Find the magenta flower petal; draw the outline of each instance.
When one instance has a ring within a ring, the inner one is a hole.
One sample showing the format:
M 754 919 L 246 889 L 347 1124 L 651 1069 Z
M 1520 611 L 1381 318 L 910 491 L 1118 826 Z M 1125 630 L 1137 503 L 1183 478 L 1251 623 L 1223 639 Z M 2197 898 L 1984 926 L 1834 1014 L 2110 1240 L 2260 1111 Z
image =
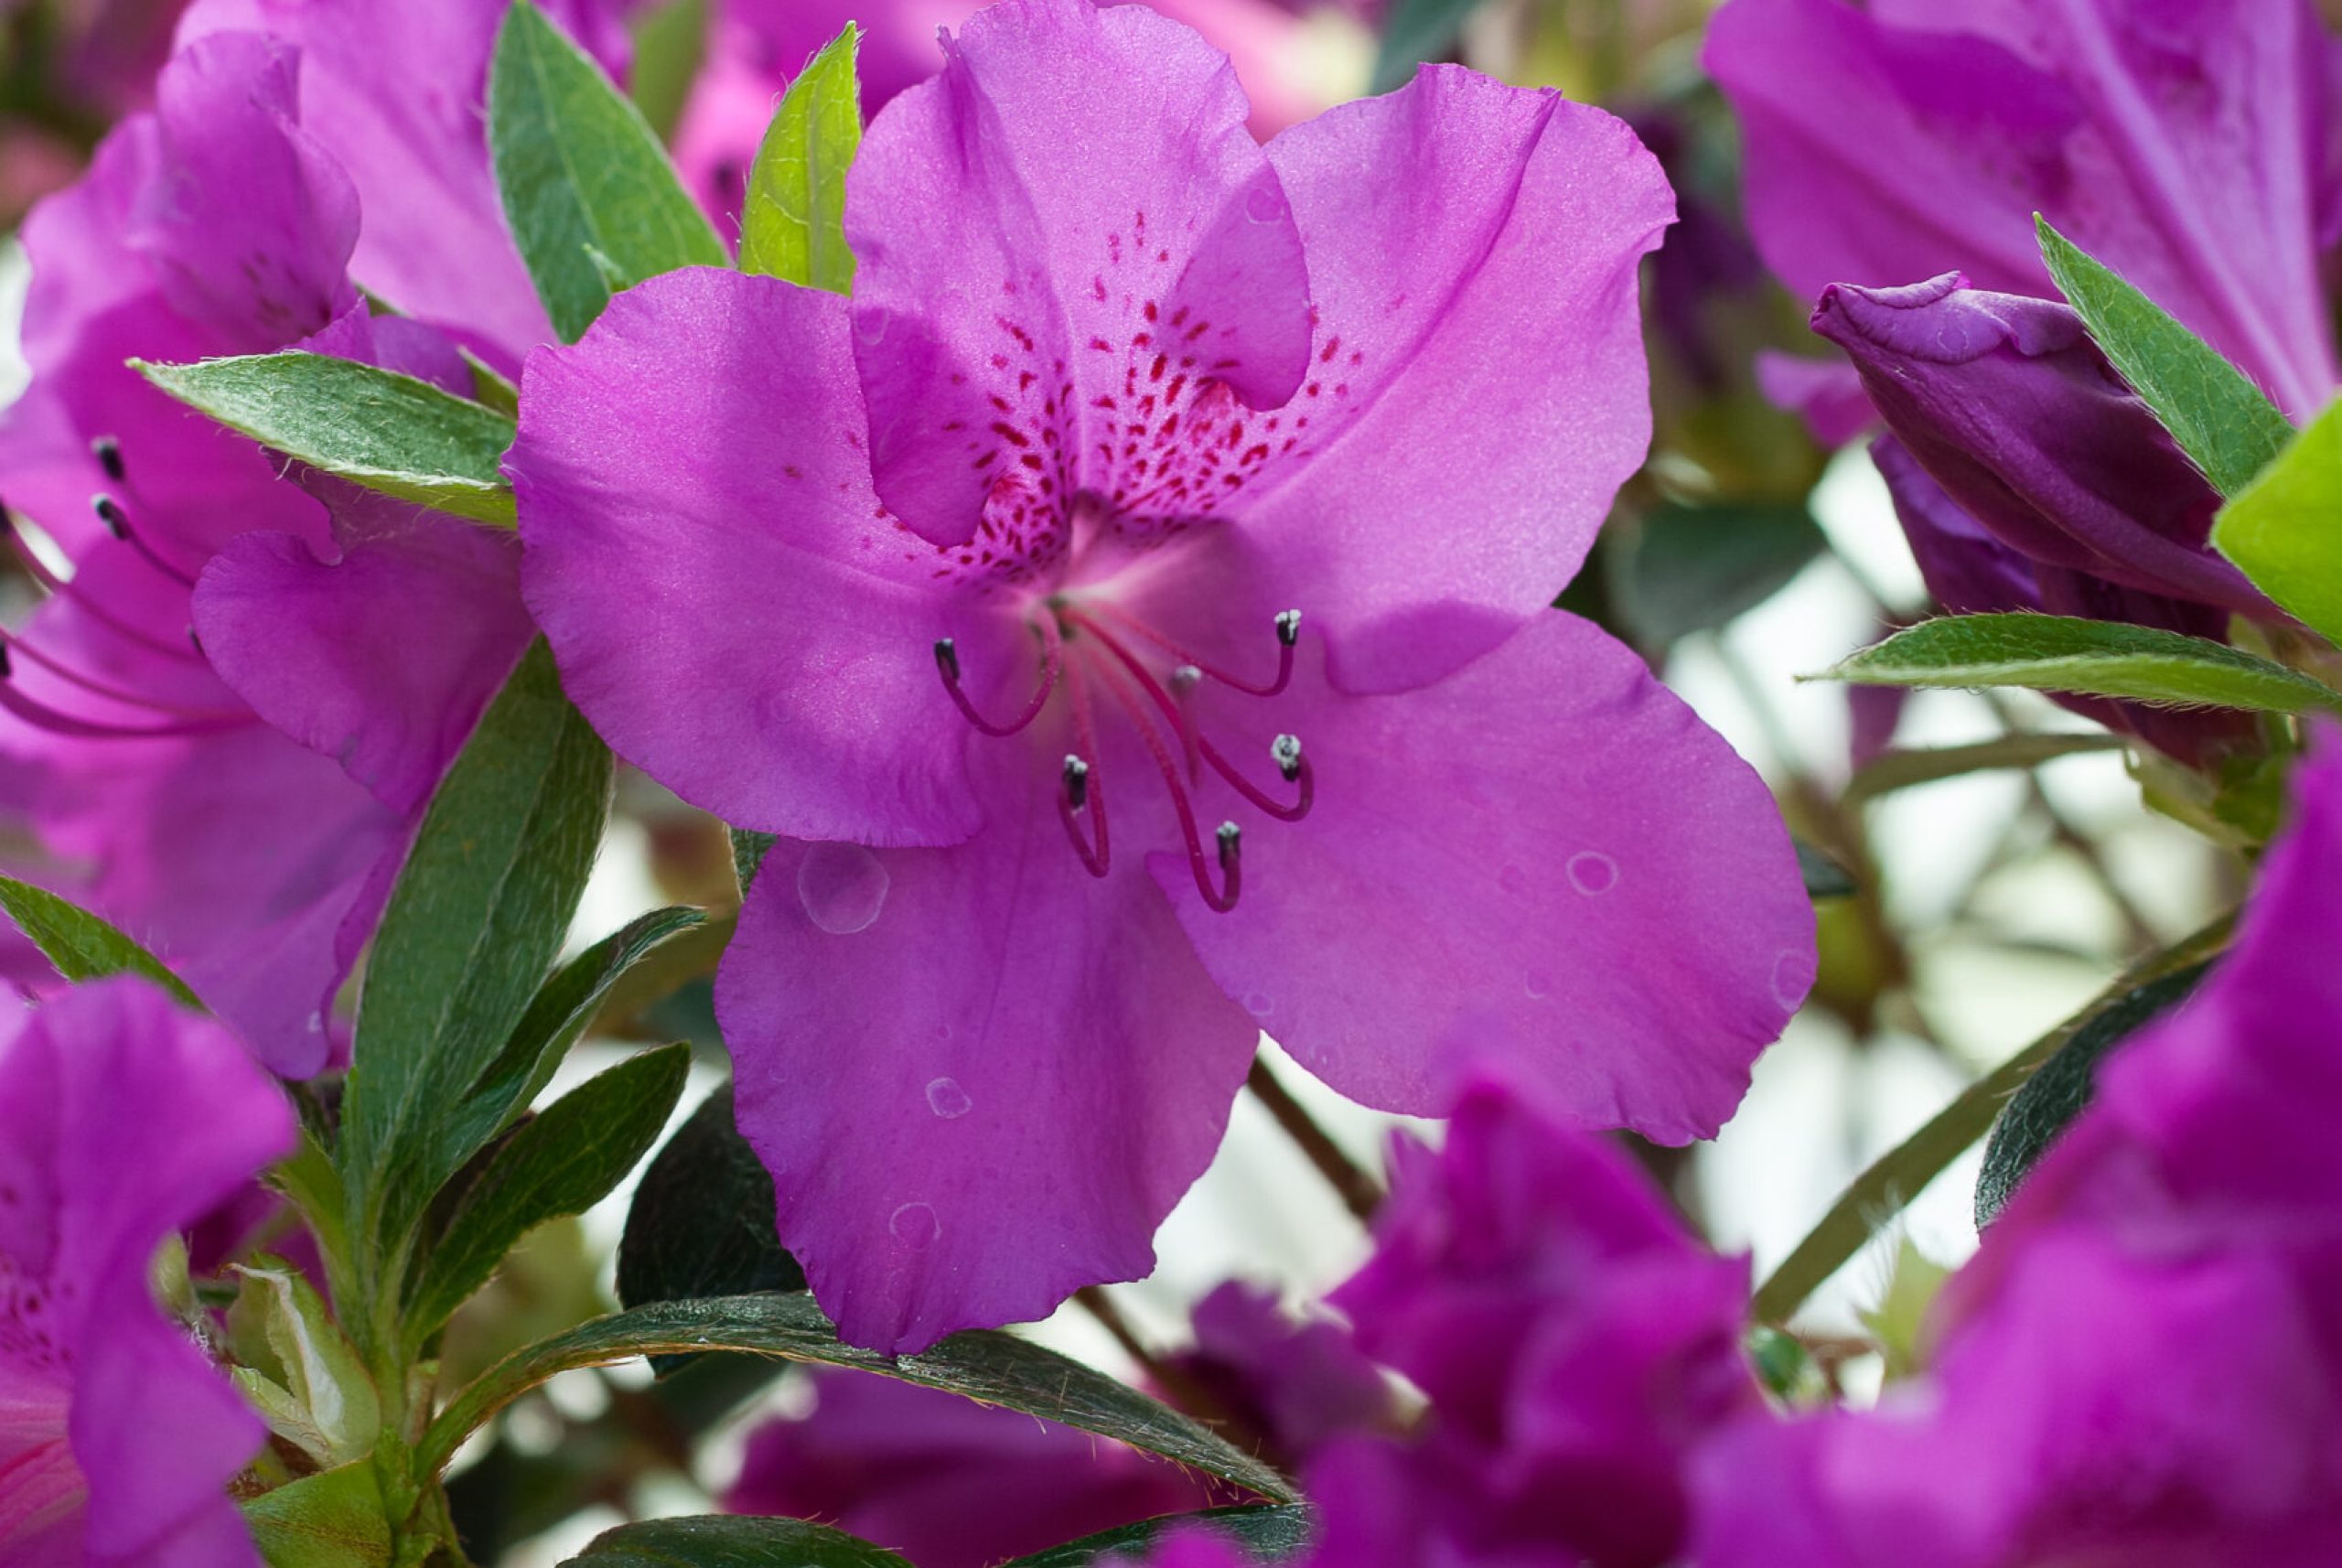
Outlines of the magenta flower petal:
M 1061 490 L 1159 492 L 1165 512 L 1192 514 L 1153 467 L 1155 440 L 1130 441 L 1128 425 L 1180 409 L 1168 378 L 1194 386 L 1209 376 L 1234 403 L 1256 408 L 1282 403 L 1301 383 L 1310 342 L 1310 285 L 1298 233 L 1276 174 L 1243 124 L 1248 106 L 1227 58 L 1190 30 L 1142 6 L 1095 7 L 1070 0 L 1007 0 L 970 18 L 939 78 L 900 94 L 873 124 L 850 176 L 846 230 L 859 262 L 854 306 L 856 357 L 869 411 L 877 492 L 915 532 L 941 544 L 999 535 L 1029 547 L 1054 523 Z
M 1470 1066 L 1499 1054 L 1542 1081 L 1574 1116 L 1675 1143 L 1712 1135 L 1745 1093 L 1749 1066 L 1800 1002 L 1814 974 L 1813 915 L 1794 876 L 1789 840 L 1763 783 L 1624 647 L 1587 622 L 1552 612 L 1440 685 L 1388 697 L 1347 698 L 1324 684 L 1296 697 L 1295 723 L 1320 784 L 1309 816 L 1244 840 L 1244 895 L 1234 911 L 1215 915 L 1197 897 L 1184 865 L 1158 854 L 1150 864 L 1209 971 L 1297 1059 L 1347 1094 L 1386 1109 L 1441 1112 Z
M 1239 498 L 1245 534 L 1284 591 L 1327 632 L 1336 682 L 1347 690 L 1391 690 L 1434 681 L 1490 647 L 1549 604 L 1588 551 L 1617 485 L 1641 464 L 1650 434 L 1648 401 L 1617 393 L 1647 379 L 1635 275 L 1674 213 L 1660 166 L 1621 121 L 1550 92 L 1524 93 L 1461 69 L 1429 68 L 1397 94 L 1344 105 L 1280 135 L 1268 149 L 1301 227 L 1319 325 L 1300 394 L 1252 434 L 1266 461 Z
M 160 1242 L 231 1196 L 294 1142 L 293 1114 L 273 1084 L 220 1026 L 182 1012 L 146 981 L 116 978 L 70 992 L 16 1021 L 0 1053 L 0 1557 L 40 1568 L 256 1568 L 259 1557 L 225 1488 L 265 1438 L 262 1423 L 183 1328 L 166 1321 L 149 1293 L 148 1267 Z M 136 1128 L 138 1158 L 124 1158 L 124 1128 Z
M 1858 7 L 1834 0 L 1734 0 L 1714 21 L 1704 59 L 1739 113 L 1746 138 L 1747 200 L 1752 231 L 1768 262 L 1796 293 L 1810 297 L 1832 282 L 1893 282 L 1963 269 L 1986 290 L 2054 296 L 2036 249 L 2030 216 L 2036 210 L 2259 378 L 2296 418 L 2319 407 L 2338 380 L 2317 270 L 2329 174 L 2325 124 L 2328 56 L 2315 9 L 2302 0 L 2014 1 L 1991 7 Z
M 717 1012 L 735 1058 L 739 1126 L 776 1177 L 779 1230 L 851 1343 L 908 1353 L 960 1327 L 1040 1318 L 1078 1286 L 1150 1273 L 1153 1230 L 1212 1156 L 1258 1037 L 1251 1020 L 1210 986 L 1168 910 L 1142 878 L 1092 879 L 1067 847 L 1043 779 L 1000 777 L 987 776 L 986 804 L 1040 806 L 951 849 L 875 851 L 839 843 L 778 843 L 765 862 L 717 980 Z
M 946 701 L 932 643 L 958 628 L 932 549 L 901 532 L 872 493 L 843 300 L 764 278 L 692 269 L 650 281 L 616 299 L 579 346 L 533 355 L 527 368 L 521 436 L 507 464 L 521 503 L 524 594 L 558 655 L 567 693 L 620 754 L 694 802 L 743 827 L 880 843 L 946 843 L 965 838 L 980 822 L 964 777 L 969 731 Z M 1030 658 L 1003 640 L 1021 680 Z

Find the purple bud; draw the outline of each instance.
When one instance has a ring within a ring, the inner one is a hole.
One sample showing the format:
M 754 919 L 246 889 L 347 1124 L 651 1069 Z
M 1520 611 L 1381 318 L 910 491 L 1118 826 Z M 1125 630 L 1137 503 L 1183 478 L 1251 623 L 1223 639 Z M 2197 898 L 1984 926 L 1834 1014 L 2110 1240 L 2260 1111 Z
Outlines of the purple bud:
M 1811 320 L 1815 330 L 1847 350 L 1881 416 L 1918 465 L 1995 541 L 2039 567 L 2082 575 L 2141 593 L 2267 618 L 2277 614 L 2243 575 L 2210 550 L 2206 540 L 2220 498 L 2143 403 L 2112 371 L 2074 312 L 2063 304 L 1969 289 L 1957 273 L 1907 287 L 1873 290 L 1838 284 L 1824 291 Z

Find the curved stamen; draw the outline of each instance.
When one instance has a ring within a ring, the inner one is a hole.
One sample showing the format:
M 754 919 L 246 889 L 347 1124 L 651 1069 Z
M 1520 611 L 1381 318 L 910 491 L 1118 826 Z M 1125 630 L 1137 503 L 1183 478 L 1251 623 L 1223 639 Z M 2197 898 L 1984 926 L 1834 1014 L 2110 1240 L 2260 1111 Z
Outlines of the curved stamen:
M 1268 685 L 1258 685 L 1235 677 L 1198 659 L 1177 643 L 1113 603 L 1099 601 L 1094 607 L 1161 649 L 1186 667 L 1245 694 L 1266 697 L 1279 694 L 1286 689 L 1293 675 L 1301 614 L 1298 610 L 1285 610 L 1273 618 L 1273 627 L 1279 648 L 1279 668 L 1275 676 Z
M 27 641 L 22 634 L 0 630 L 0 676 L 7 672 L 11 656 L 19 656 L 64 681 L 108 701 L 183 718 L 223 721 L 249 716 L 238 710 L 193 708 L 172 703 L 118 686 L 78 671 Z
M 1097 756 L 1087 687 L 1077 660 L 1067 665 L 1069 696 L 1076 741 L 1081 751 L 1066 756 L 1058 803 L 1058 816 L 1080 860 L 1093 876 L 1103 877 L 1112 865 L 1102 782 L 1087 758 Z M 1078 817 L 1086 815 L 1094 825 L 1094 839 L 1081 829 Z
M 152 725 L 126 725 L 80 719 L 48 707 L 21 693 L 8 679 L 8 664 L 5 654 L 0 654 L 0 708 L 38 729 L 63 736 L 93 739 L 155 739 L 219 733 L 257 722 L 249 713 L 220 718 L 196 718 Z
M 1037 617 L 1035 625 L 1044 643 L 1043 667 L 1038 688 L 1024 711 L 1005 725 L 996 725 L 981 716 L 961 685 L 962 673 L 954 639 L 947 637 L 935 640 L 934 657 L 948 693 L 967 721 L 981 732 L 996 737 L 1016 734 L 1033 723 L 1044 710 L 1059 677 L 1061 666 L 1061 639 L 1052 617 Z
M 70 604 L 102 626 L 126 640 L 163 656 L 199 664 L 205 662 L 199 651 L 190 645 L 181 645 L 163 640 L 121 619 L 90 596 L 81 592 L 72 579 L 59 578 L 42 561 L 18 532 L 5 507 L 0 507 L 0 529 L 5 529 L 8 546 L 26 571 L 48 595 Z
M 111 496 L 100 492 L 91 499 L 92 510 L 114 538 L 128 543 L 143 560 L 167 577 L 191 590 L 197 585 L 195 577 L 165 558 L 145 540 L 141 532 L 132 528 L 127 513 Z
M 1223 822 L 1218 831 L 1219 860 L 1224 886 L 1216 886 L 1204 854 L 1194 810 L 1175 762 L 1139 697 L 1129 691 L 1109 671 L 1101 672 L 1101 680 L 1121 703 L 1157 767 L 1170 795 L 1180 826 L 1196 886 L 1209 907 L 1222 914 L 1233 908 L 1241 891 L 1241 830 L 1232 822 Z

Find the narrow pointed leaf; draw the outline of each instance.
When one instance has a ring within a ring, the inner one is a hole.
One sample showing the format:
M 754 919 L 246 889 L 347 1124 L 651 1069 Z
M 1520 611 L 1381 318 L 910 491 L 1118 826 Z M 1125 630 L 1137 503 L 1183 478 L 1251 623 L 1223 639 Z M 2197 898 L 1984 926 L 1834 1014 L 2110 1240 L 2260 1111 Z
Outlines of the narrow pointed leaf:
M 690 1048 L 678 1044 L 642 1053 L 596 1076 L 525 1122 L 496 1149 L 424 1258 L 403 1316 L 412 1344 L 419 1346 L 489 1278 L 507 1252 L 529 1230 L 548 1219 L 581 1213 L 608 1193 L 650 1149 L 682 1092 L 689 1068 Z
M 713 228 L 678 179 L 657 136 L 635 105 L 615 88 L 596 63 L 528 0 L 516 0 L 499 33 L 491 61 L 488 98 L 489 150 L 508 225 L 557 334 L 574 342 L 599 314 L 611 293 L 593 252 L 626 280 L 638 281 L 689 264 L 726 265 L 730 259 Z
M 856 70 L 859 38 L 851 23 L 792 80 L 768 127 L 752 166 L 742 219 L 740 268 L 838 294 L 850 294 L 856 263 L 843 232 L 846 176 L 859 145 L 862 124 Z
M 714 1091 L 677 1131 L 644 1174 L 632 1200 L 617 1260 L 617 1290 L 620 1301 L 630 1307 L 656 1302 L 806 1289 L 805 1275 L 777 1237 L 772 1179 L 736 1126 L 732 1086 L 727 1083 Z
M 598 847 L 611 791 L 612 766 L 607 749 L 563 695 L 550 653 L 540 639 L 523 657 L 435 793 L 381 921 L 360 998 L 356 1045 L 343 1103 L 338 1159 L 349 1188 L 352 1235 L 392 1253 L 435 1190 L 470 1157 L 482 1139 L 455 1088 L 478 1080 L 521 1025 L 566 932 Z
M 457 1393 L 429 1428 L 417 1452 L 418 1468 L 441 1466 L 467 1434 L 521 1393 L 563 1371 L 646 1356 L 732 1350 L 820 1365 L 855 1369 L 1019 1411 L 1128 1444 L 1239 1485 L 1273 1502 L 1295 1501 L 1292 1485 L 1275 1471 L 1168 1407 L 1088 1366 L 1013 1336 L 986 1330 L 957 1334 L 919 1355 L 893 1358 L 843 1344 L 810 1296 L 768 1294 L 660 1304 L 596 1319 L 513 1353 Z
M 832 1527 L 800 1520 L 717 1515 L 663 1519 L 619 1526 L 595 1539 L 579 1555 L 566 1560 L 563 1568 L 912 1568 L 906 1558 Z
M 0 907 L 66 981 L 78 982 L 126 972 L 140 974 L 164 986 L 185 1005 L 200 1010 L 202 1005 L 192 991 L 149 950 L 100 917 L 51 892 L 13 878 L 0 876 Z
M 2093 339 L 2223 496 L 2238 495 L 2290 440 L 2294 430 L 2285 417 L 2249 377 L 2118 274 L 2075 246 L 2036 215 L 2036 221 L 2043 259 L 2054 281 L 2088 326 Z
M 2212 543 L 2276 603 L 2330 640 L 2342 645 L 2342 402 L 2331 404 L 2304 428 L 2256 480 L 2225 508 L 2214 526 Z
M 1855 655 L 1825 673 L 1828 678 L 1864 684 L 1961 688 L 2005 686 L 2113 697 L 2164 706 L 2227 708 L 2288 713 L 2342 712 L 2342 693 L 2272 660 L 2208 639 L 2133 625 L 2031 614 L 1998 614 L 1942 618 L 1919 624 Z
M 1083 1568 L 1104 1558 L 1118 1556 L 1133 1562 L 1142 1561 L 1153 1541 L 1172 1530 L 1205 1529 L 1230 1539 L 1253 1561 L 1274 1563 L 1297 1556 L 1308 1543 L 1314 1524 L 1309 1509 L 1295 1503 L 1236 1506 L 1155 1518 L 1101 1531 L 1044 1552 L 1011 1560 L 1000 1568 Z
M 131 361 L 157 388 L 231 428 L 304 463 L 373 490 L 478 521 L 508 527 L 515 521 L 512 494 L 498 467 L 515 436 L 515 420 L 495 408 L 457 397 L 414 377 L 351 360 L 298 350 L 176 364 Z
M 767 854 L 777 841 L 777 835 L 736 828 L 728 829 L 737 886 L 744 901 Z

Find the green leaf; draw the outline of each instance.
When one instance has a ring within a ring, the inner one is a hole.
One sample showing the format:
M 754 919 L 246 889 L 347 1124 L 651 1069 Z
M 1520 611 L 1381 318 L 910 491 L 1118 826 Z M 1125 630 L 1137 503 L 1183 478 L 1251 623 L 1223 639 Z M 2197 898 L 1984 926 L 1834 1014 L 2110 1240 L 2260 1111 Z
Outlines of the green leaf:
M 664 141 L 672 137 L 707 52 L 708 0 L 671 0 L 639 12 L 631 26 L 633 46 L 628 70 L 629 94 L 655 134 Z
M 634 1195 L 617 1257 L 617 1290 L 620 1301 L 630 1307 L 658 1302 L 806 1289 L 805 1275 L 777 1237 L 772 1178 L 736 1127 L 732 1085 L 727 1083 L 712 1093 L 675 1133 L 646 1171 Z
M 457 351 L 470 376 L 473 401 L 517 422 L 519 408 L 519 390 L 514 382 L 467 348 L 458 345 Z
M 483 1140 L 476 1121 L 461 1115 L 460 1089 L 479 1079 L 520 1026 L 565 934 L 597 850 L 612 789 L 612 763 L 607 748 L 563 695 L 550 653 L 541 639 L 525 654 L 436 791 L 382 918 L 360 998 L 356 1045 L 342 1106 L 338 1159 L 349 1191 L 352 1237 L 371 1241 L 379 1258 L 396 1258 L 414 1218 Z
M 265 1257 L 238 1270 L 242 1283 L 227 1316 L 227 1326 L 240 1363 L 233 1372 L 238 1384 L 261 1410 L 272 1431 L 328 1467 L 361 1459 L 373 1450 L 381 1424 L 378 1393 L 359 1356 L 308 1279 L 283 1261 Z
M 2220 707 L 2286 713 L 2342 711 L 2342 693 L 2269 660 L 2205 639 L 2122 623 L 2031 614 L 1994 614 L 1941 618 L 1918 624 L 1849 658 L 1825 674 L 1853 683 L 1932 687 L 2007 686 L 2121 698 L 2163 706 Z
M 767 129 L 752 166 L 743 214 L 740 248 L 741 269 L 843 295 L 852 290 L 855 263 L 843 233 L 846 175 L 859 146 L 862 126 L 856 72 L 859 34 L 851 22 L 792 80 Z
M 1407 84 L 1418 64 L 1445 56 L 1453 50 L 1463 23 L 1479 0 L 1393 0 L 1386 17 L 1370 89 L 1375 94 L 1387 93 Z
M 242 1512 L 268 1568 L 391 1568 L 392 1542 L 374 1463 L 363 1460 L 303 1477 L 243 1502 Z
M 1154 1518 L 1101 1531 L 1047 1551 L 1012 1560 L 1000 1568 L 1080 1568 L 1109 1556 L 1121 1555 L 1137 1563 L 1158 1537 L 1174 1529 L 1204 1528 L 1231 1539 L 1254 1561 L 1277 1562 L 1296 1556 L 1307 1545 L 1315 1524 L 1309 1509 L 1294 1503 L 1237 1506 Z
M 458 1392 L 432 1424 L 416 1450 L 418 1475 L 442 1467 L 466 1436 L 514 1398 L 563 1371 L 643 1356 L 734 1350 L 821 1365 L 855 1369 L 1022 1412 L 1127 1444 L 1239 1485 L 1273 1502 L 1295 1501 L 1293 1487 L 1276 1472 L 1170 1408 L 1089 1367 L 1014 1336 L 990 1331 L 960 1333 L 915 1356 L 892 1357 L 843 1344 L 810 1296 L 767 1294 L 658 1304 L 596 1319 L 517 1351 Z
M 2218 516 L 2210 539 L 2216 548 L 2243 571 L 2269 597 L 2330 640 L 2342 646 L 2342 401 L 2328 405 Z
M 1932 1180 L 1986 1133 L 1997 1112 L 2046 1060 L 2107 1011 L 2122 1007 L 2132 994 L 2179 972 L 2206 964 L 2227 946 L 2232 920 L 2225 918 L 2171 948 L 2141 961 L 2079 1012 L 1967 1088 L 1925 1125 L 1864 1171 L 1756 1293 L 1751 1312 L 1758 1322 L 1785 1323 L 1809 1295 L 1857 1252 L 1875 1230 L 1888 1222 Z
M 2051 275 L 2111 362 L 2157 415 L 2182 448 L 2225 497 L 2239 494 L 2293 437 L 2291 424 L 2251 379 L 2122 277 L 2068 242 L 2036 213 L 2036 221 L 2043 258 Z
M 728 829 L 737 885 L 744 901 L 766 855 L 777 841 L 777 835 L 736 828 Z
M 598 1075 L 522 1124 L 495 1150 L 426 1253 L 403 1314 L 411 1345 L 419 1346 L 489 1278 L 510 1248 L 530 1230 L 551 1219 L 581 1213 L 608 1193 L 650 1149 L 682 1092 L 690 1064 L 690 1047 L 676 1045 L 644 1052 Z
M 729 1515 L 670 1518 L 618 1526 L 596 1538 L 580 1555 L 566 1560 L 564 1568 L 912 1568 L 908 1559 L 832 1527 L 800 1520 Z
M 454 1135 L 477 1148 L 532 1103 L 553 1074 L 567 1051 L 593 1020 L 613 987 L 653 949 L 678 933 L 704 923 L 704 911 L 677 905 L 646 914 L 585 950 L 557 971 L 539 990 L 502 1050 L 465 1097 Z
M 515 438 L 515 420 L 495 409 L 455 396 L 415 377 L 347 360 L 301 350 L 172 364 L 129 361 L 157 387 L 221 424 L 309 466 L 377 491 L 475 521 L 510 528 L 515 517 L 511 489 L 500 474 L 500 457 Z
M 80 982 L 126 972 L 138 974 L 160 983 L 185 1005 L 201 1011 L 202 1004 L 191 990 L 148 950 L 104 919 L 48 891 L 12 878 L 0 876 L 0 907 L 67 982 Z
M 1805 506 L 1800 502 L 1726 506 L 1667 505 L 1652 512 L 1606 553 L 1604 558 L 1611 600 L 1639 646 L 1660 650 L 1691 633 L 1720 627 L 1770 597 L 1824 550 L 1827 542 Z
M 1909 748 L 1885 752 L 1858 770 L 1841 798 L 1849 807 L 1894 791 L 1992 769 L 2029 769 L 2066 756 L 2123 750 L 2131 744 L 2124 736 L 2100 733 L 2013 734 L 1977 743 L 1933 748 Z
M 488 98 L 489 150 L 507 221 L 549 317 L 561 339 L 574 342 L 597 317 L 611 294 L 588 249 L 599 252 L 626 278 L 637 281 L 693 263 L 725 267 L 730 259 L 712 226 L 678 179 L 657 136 L 637 108 L 609 82 L 597 66 L 528 0 L 516 0 L 499 32 L 490 66 Z
M 1792 838 L 1792 846 L 1798 860 L 1805 890 L 1810 898 L 1833 898 L 1852 896 L 1860 888 L 1851 872 L 1825 852 L 1801 839 Z
M 2209 963 L 2197 962 L 2156 977 L 2120 995 L 2086 1020 L 2023 1082 L 1993 1124 L 1985 1148 L 1974 1199 L 1975 1218 L 1980 1230 L 1996 1218 L 2027 1172 L 2093 1097 L 2097 1065 L 2120 1043 L 2187 998 L 2204 976 Z

